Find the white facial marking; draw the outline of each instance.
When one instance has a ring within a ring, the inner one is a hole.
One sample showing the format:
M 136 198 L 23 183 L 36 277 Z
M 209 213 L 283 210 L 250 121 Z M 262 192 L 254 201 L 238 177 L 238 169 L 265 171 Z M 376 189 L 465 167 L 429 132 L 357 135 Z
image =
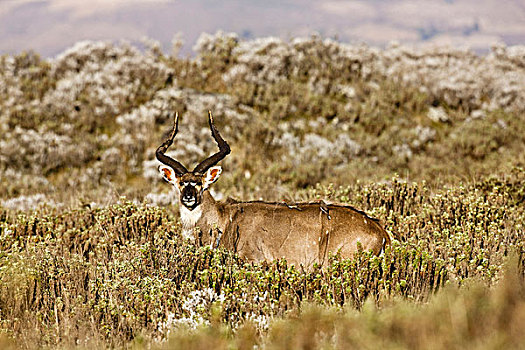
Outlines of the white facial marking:
M 185 203 L 186 205 L 191 207 L 192 206 L 195 204 L 195 200 L 193 199 L 189 201 L 184 201 L 184 205 Z

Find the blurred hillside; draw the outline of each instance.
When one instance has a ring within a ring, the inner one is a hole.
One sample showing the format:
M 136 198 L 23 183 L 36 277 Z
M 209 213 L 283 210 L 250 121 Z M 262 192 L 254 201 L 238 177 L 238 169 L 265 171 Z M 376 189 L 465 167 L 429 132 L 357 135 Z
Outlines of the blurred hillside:
M 372 1 L 350 0 L 314 0 L 256 1 L 223 0 L 219 2 L 206 0 L 93 0 L 89 2 L 74 0 L 2 0 L 0 4 L 0 53 L 17 53 L 32 48 L 45 57 L 52 57 L 80 40 L 119 40 L 124 39 L 137 43 L 145 36 L 159 40 L 164 48 L 169 48 L 173 33 L 181 33 L 188 43 L 182 48 L 183 54 L 189 54 L 192 46 L 202 32 L 214 32 L 220 29 L 237 33 L 245 38 L 251 39 L 259 37 L 274 36 L 287 39 L 315 34 L 335 38 L 348 43 L 362 43 L 383 47 L 393 40 L 412 45 L 450 45 L 456 47 L 469 47 L 476 52 L 486 53 L 494 43 L 513 45 L 525 43 L 525 3 L 521 0 L 431 0 L 423 1 L 401 0 L 378 0 Z
M 388 181 L 395 174 L 406 180 L 424 180 L 433 185 L 475 181 L 484 176 L 504 174 L 525 164 L 525 46 L 496 46 L 486 57 L 458 49 L 411 49 L 401 46 L 378 49 L 362 45 L 348 45 L 317 37 L 297 38 L 287 42 L 273 37 L 241 41 L 237 35 L 219 32 L 215 35 L 203 34 L 195 44 L 195 58 L 180 58 L 177 53 L 183 43 L 174 41 L 173 56 L 164 55 L 158 42 L 148 41 L 145 52 L 131 45 L 102 42 L 80 42 L 53 59 L 44 59 L 32 52 L 0 56 L 0 196 L 3 206 L 23 209 L 45 204 L 52 206 L 93 202 L 102 204 L 114 201 L 123 195 L 157 204 L 168 204 L 172 195 L 157 173 L 154 152 L 172 126 L 173 112 L 181 114 L 180 132 L 170 154 L 191 167 L 215 149 L 206 121 L 206 110 L 212 110 L 222 134 L 232 147 L 232 153 L 222 164 L 225 171 L 215 188 L 221 194 L 246 199 L 302 199 L 302 190 L 321 184 L 350 185 L 356 182 Z

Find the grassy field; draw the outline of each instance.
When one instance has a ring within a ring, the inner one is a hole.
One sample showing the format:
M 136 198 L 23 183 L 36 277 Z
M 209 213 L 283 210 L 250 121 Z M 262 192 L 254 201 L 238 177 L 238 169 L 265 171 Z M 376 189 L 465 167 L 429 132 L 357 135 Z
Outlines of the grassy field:
M 176 54 L 181 42 L 174 42 L 173 55 L 164 54 L 155 42 L 146 42 L 144 52 L 126 43 L 81 42 L 54 59 L 43 59 L 33 52 L 0 58 L 0 348 L 303 349 L 350 349 L 355 348 L 524 349 L 525 299 L 525 74 L 524 47 L 497 47 L 485 57 L 453 49 L 415 50 L 397 46 L 381 49 L 346 45 L 316 37 L 286 41 L 270 38 L 241 41 L 233 34 L 202 35 L 195 47 L 195 57 L 181 58 Z M 350 204 L 380 219 L 394 241 L 379 258 L 362 251 L 353 261 L 331 256 L 329 266 L 306 271 L 283 260 L 258 264 L 248 263 L 228 251 L 197 247 L 182 239 L 175 195 L 158 174 L 154 152 L 169 131 L 175 110 L 181 115 L 180 130 L 171 155 L 191 167 L 216 149 L 207 127 L 206 110 L 213 111 L 217 125 L 233 151 L 222 163 L 224 172 L 214 188 L 216 197 L 289 201 L 325 200 Z

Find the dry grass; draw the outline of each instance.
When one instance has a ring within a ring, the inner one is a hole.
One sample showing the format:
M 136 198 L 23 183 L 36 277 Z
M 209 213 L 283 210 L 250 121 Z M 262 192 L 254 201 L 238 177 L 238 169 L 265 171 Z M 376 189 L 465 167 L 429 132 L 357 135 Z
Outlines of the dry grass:
M 162 209 L 139 206 L 129 203 L 98 209 L 80 209 L 64 212 L 36 212 L 30 215 L 14 216 L 8 211 L 3 214 L 1 242 L 0 306 L 2 325 L 21 344 L 28 347 L 49 345 L 70 347 L 75 345 L 122 346 L 141 338 L 147 344 L 175 332 L 175 343 L 197 348 L 213 339 L 215 346 L 225 348 L 237 342 L 248 342 L 247 337 L 268 347 L 294 348 L 307 341 L 304 334 L 312 333 L 311 327 L 323 337 L 303 347 L 331 344 L 336 347 L 363 343 L 367 338 L 362 332 L 383 332 L 370 339 L 382 340 L 389 346 L 406 337 L 388 329 L 395 326 L 407 334 L 421 326 L 420 318 L 441 318 L 454 307 L 443 303 L 451 298 L 470 302 L 465 306 L 474 328 L 476 316 L 482 318 L 500 306 L 511 314 L 504 317 L 524 317 L 504 305 L 512 299 L 490 306 L 503 293 L 511 293 L 505 282 L 500 282 L 509 254 L 518 253 L 511 263 L 518 266 L 509 277 L 515 291 L 515 303 L 523 303 L 522 279 L 524 272 L 523 207 L 515 202 L 522 200 L 511 191 L 523 187 L 523 172 L 518 172 L 511 180 L 492 179 L 474 186 L 458 187 L 431 193 L 429 187 L 395 181 L 389 184 L 346 188 L 319 188 L 308 194 L 312 198 L 319 196 L 357 204 L 380 217 L 396 239 L 380 258 L 364 252 L 353 260 L 341 260 L 332 256 L 328 268 L 306 271 L 279 261 L 260 264 L 247 264 L 229 252 L 196 247 L 182 240 L 176 219 Z M 427 338 L 439 348 L 446 348 L 448 343 L 437 342 L 454 324 L 432 331 L 435 320 L 413 344 L 405 343 L 407 347 L 417 348 Z M 377 318 L 378 324 L 362 325 L 356 339 L 341 333 L 340 324 L 354 325 Z M 468 331 L 472 338 L 464 344 L 482 343 L 485 332 Z M 514 333 L 505 333 L 502 326 L 502 343 L 512 342 Z M 423 308 L 411 306 L 414 302 L 429 304 Z M 458 330 L 457 339 L 461 338 L 467 330 Z M 444 292 L 437 292 L 444 286 L 448 286 Z M 496 285 L 497 292 L 488 288 Z
M 524 275 L 525 125 L 520 47 L 496 50 L 484 58 L 454 50 L 415 52 L 400 47 L 383 50 L 344 45 L 315 38 L 286 42 L 270 39 L 239 42 L 234 35 L 216 35 L 200 39 L 196 58 L 165 57 L 154 45 L 143 53 L 132 46 L 82 42 L 53 60 L 44 60 L 32 53 L 0 57 L 0 335 L 0 348 L 208 348 L 249 349 L 378 348 L 523 348 L 524 340 L 518 325 L 525 323 Z M 240 199 L 293 200 L 321 199 L 348 203 L 380 219 L 395 240 L 382 256 L 375 257 L 363 252 L 352 261 L 332 257 L 328 268 L 305 271 L 281 261 L 250 265 L 229 252 L 196 247 L 182 240 L 176 210 L 156 170 L 154 151 L 170 125 L 174 109 L 182 114 L 181 129 L 172 154 L 190 167 L 215 148 L 205 121 L 205 110 L 212 109 L 223 136 L 232 145 L 232 155 L 223 161 L 224 174 L 215 189 L 222 195 L 232 195 Z

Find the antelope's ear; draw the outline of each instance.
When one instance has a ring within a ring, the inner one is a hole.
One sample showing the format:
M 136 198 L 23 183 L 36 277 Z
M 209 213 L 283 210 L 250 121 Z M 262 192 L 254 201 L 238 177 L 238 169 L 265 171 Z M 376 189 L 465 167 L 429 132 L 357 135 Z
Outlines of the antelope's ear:
M 204 176 L 204 188 L 206 189 L 212 184 L 217 181 L 223 169 L 219 166 L 215 166 L 208 169 L 208 170 Z
M 176 176 L 174 171 L 171 167 L 164 165 L 160 165 L 158 169 L 162 176 L 164 180 L 170 183 L 175 184 L 176 184 Z

